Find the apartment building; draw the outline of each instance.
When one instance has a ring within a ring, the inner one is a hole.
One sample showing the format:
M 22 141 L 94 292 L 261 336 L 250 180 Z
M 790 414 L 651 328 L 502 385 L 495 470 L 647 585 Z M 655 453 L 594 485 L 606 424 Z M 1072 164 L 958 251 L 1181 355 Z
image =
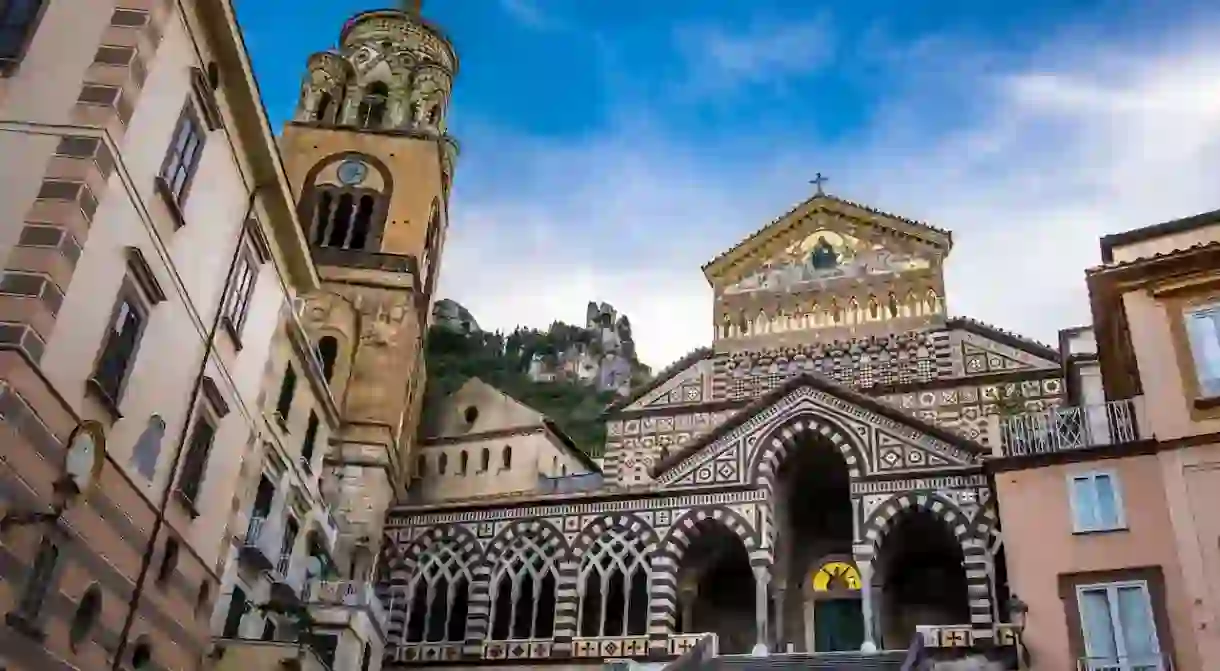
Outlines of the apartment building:
M 374 583 L 375 545 L 354 531 L 337 503 L 336 484 L 343 474 L 327 463 L 330 441 L 342 428 L 340 411 L 331 387 L 340 366 L 338 340 L 333 335 L 309 336 L 296 310 L 286 310 L 275 335 L 264 379 L 259 413 L 265 427 L 251 460 L 261 466 L 249 471 L 234 528 L 245 529 L 233 543 L 223 581 L 222 596 L 213 615 L 213 631 L 218 637 L 212 655 L 219 669 L 274 669 L 280 660 L 301 657 L 332 669 L 379 670 L 388 626 L 387 612 L 377 595 Z
M 272 347 L 295 295 L 316 290 L 318 280 L 228 0 L 97 0 L 70 2 L 0 2 L 0 329 L 0 610 L 0 667 L 10 671 L 72 669 L 195 669 L 213 645 L 209 623 L 235 542 L 249 533 L 231 525 L 243 499 L 242 485 L 259 467 L 266 432 L 260 393 L 269 366 L 283 366 L 283 352 Z
M 1003 456 L 991 462 L 997 490 L 1009 584 L 1024 615 L 1024 638 L 1033 668 L 1201 671 L 1216 668 L 1220 655 L 1220 419 L 1216 397 L 1220 389 L 1220 213 L 1216 211 L 1102 238 L 1102 265 L 1086 272 L 1094 324 L 1061 332 L 1060 346 L 1069 399 L 1063 407 L 1016 414 L 1003 421 Z

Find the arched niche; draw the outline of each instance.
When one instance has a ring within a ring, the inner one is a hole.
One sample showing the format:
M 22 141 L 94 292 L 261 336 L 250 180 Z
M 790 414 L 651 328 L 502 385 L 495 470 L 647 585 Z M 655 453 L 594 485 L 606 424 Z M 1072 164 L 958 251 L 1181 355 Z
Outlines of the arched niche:
M 328 124 L 342 123 L 348 84 L 355 74 L 351 64 L 339 54 L 332 52 L 321 52 L 312 55 L 307 62 L 305 75 L 298 103 L 296 119 L 300 121 Z
M 330 292 L 322 292 L 308 297 L 303 322 L 315 346 L 319 348 L 319 359 L 322 359 L 321 345 L 324 339 L 334 343 L 335 354 L 328 383 L 333 397 L 338 403 L 343 398 L 351 376 L 355 350 L 353 344 L 357 342 L 359 331 L 359 314 L 347 298 Z

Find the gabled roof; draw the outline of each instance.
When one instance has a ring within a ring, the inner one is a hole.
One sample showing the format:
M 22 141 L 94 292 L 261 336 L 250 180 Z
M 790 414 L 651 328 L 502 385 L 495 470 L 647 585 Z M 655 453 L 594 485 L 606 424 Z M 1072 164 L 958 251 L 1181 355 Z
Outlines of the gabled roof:
M 1060 352 L 1052 346 L 984 322 L 968 317 L 961 316 L 950 318 L 946 323 L 946 329 L 962 329 L 1055 362 L 1060 362 Z
M 692 441 L 680 450 L 673 453 L 653 467 L 651 474 L 654 478 L 687 459 L 746 422 L 754 416 L 796 389 L 808 386 L 835 396 L 847 402 L 869 410 L 972 453 L 980 455 L 991 453 L 988 448 L 967 438 L 905 413 L 893 405 L 861 393 L 821 375 L 807 373 L 795 377 L 744 407 L 720 426 Z
M 1159 237 L 1192 231 L 1204 227 L 1220 223 L 1220 209 L 1198 214 L 1144 227 L 1104 236 L 1100 240 L 1101 257 L 1104 264 L 1110 264 L 1114 262 L 1113 254 L 1114 248 L 1151 240 Z
M 715 271 L 715 267 L 729 264 L 736 259 L 751 242 L 770 238 L 788 225 L 794 223 L 792 219 L 796 213 L 822 207 L 828 209 L 839 209 L 846 208 L 859 210 L 865 213 L 905 224 L 905 230 L 885 225 L 884 222 L 872 222 L 896 234 L 917 238 L 927 243 L 942 247 L 946 253 L 952 249 L 952 232 L 928 224 L 823 193 L 802 201 L 768 223 L 707 263 L 702 268 L 706 275 Z
M 694 350 L 666 367 L 650 380 L 636 387 L 626 396 L 610 405 L 605 409 L 604 414 L 611 414 L 623 409 L 670 380 L 697 362 L 711 357 L 714 351 L 708 347 L 703 347 Z

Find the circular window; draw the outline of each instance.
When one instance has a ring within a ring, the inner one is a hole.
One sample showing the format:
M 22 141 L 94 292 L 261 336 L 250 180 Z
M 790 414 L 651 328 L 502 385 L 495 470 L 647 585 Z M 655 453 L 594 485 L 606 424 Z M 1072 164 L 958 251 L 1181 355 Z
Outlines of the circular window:
M 479 413 L 477 407 L 473 406 L 468 406 L 464 411 L 464 415 L 465 421 L 469 424 L 473 424 L 477 419 Z

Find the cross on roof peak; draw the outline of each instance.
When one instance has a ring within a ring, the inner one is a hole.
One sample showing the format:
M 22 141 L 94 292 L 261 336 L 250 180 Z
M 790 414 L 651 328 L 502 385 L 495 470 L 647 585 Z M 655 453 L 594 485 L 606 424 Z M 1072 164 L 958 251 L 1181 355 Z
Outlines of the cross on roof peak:
M 815 185 L 817 195 L 825 195 L 823 184 L 829 181 L 828 177 L 824 176 L 821 172 L 817 172 L 814 179 L 813 179 L 808 183 Z

